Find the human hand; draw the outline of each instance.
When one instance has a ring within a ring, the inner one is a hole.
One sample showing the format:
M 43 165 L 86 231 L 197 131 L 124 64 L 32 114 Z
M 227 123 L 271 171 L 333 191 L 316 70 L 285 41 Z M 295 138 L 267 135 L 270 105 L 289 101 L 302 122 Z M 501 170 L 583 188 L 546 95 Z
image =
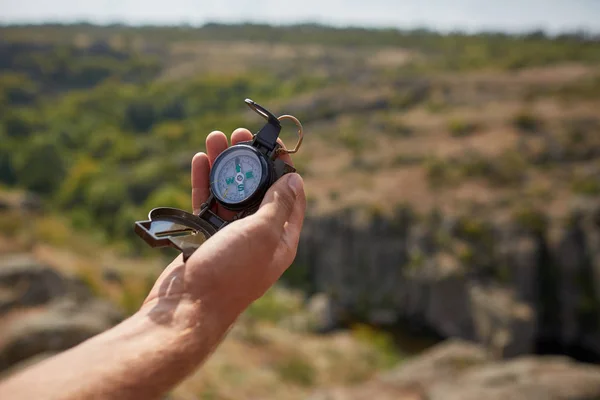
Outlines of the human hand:
M 306 204 L 302 180 L 298 174 L 287 174 L 276 182 L 269 190 L 256 213 L 228 225 L 203 244 L 184 264 L 180 256 L 161 274 L 141 310 L 151 308 L 159 321 L 186 325 L 193 325 L 198 313 L 218 313 L 220 323 L 230 323 L 253 301 L 260 297 L 281 275 L 291 264 L 295 256 L 303 221 Z M 192 206 L 196 214 L 209 195 L 209 171 L 216 157 L 229 146 L 226 137 L 222 132 L 212 132 L 206 139 L 207 154 L 199 153 L 194 156 L 192 163 Z M 230 136 L 233 144 L 253 139 L 249 130 L 239 128 Z M 179 320 L 173 320 L 174 311 L 181 301 L 192 306 L 191 313 Z M 218 215 L 228 220 L 236 214 L 221 207 L 216 210 Z M 284 162 L 293 163 L 288 155 L 283 155 Z

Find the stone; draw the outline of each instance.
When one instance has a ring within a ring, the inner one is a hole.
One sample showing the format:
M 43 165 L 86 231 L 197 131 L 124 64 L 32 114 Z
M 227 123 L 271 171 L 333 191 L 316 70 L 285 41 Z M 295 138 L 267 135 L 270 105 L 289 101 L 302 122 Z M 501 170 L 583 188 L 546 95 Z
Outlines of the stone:
M 327 332 L 335 328 L 338 322 L 335 316 L 332 303 L 328 295 L 324 293 L 317 293 L 309 298 L 307 305 L 307 312 L 309 316 L 310 324 L 316 332 Z
M 459 340 L 448 340 L 426 351 L 389 372 L 380 375 L 365 383 L 347 388 L 332 388 L 317 392 L 310 397 L 311 400 L 356 400 L 368 398 L 382 400 L 478 400 L 482 399 L 501 400 L 592 400 L 600 398 L 600 366 L 578 363 L 566 357 L 528 356 L 520 357 L 509 360 L 497 360 L 482 346 Z
M 452 382 L 447 381 L 436 385 L 428 393 L 428 398 L 432 400 L 478 400 L 483 398 L 493 400 L 565 400 L 570 399 L 582 400 L 587 399 L 592 400 L 600 398 L 600 367 L 576 363 L 565 357 L 534 357 L 530 356 L 502 362 L 496 362 L 477 368 L 471 368 Z
M 110 303 L 94 297 L 88 288 L 77 279 L 64 276 L 52 268 L 41 263 L 27 254 L 16 254 L 8 257 L 0 263 L 0 372 L 8 369 L 13 365 L 25 362 L 31 358 L 41 354 L 56 353 L 70 348 L 116 324 L 123 319 L 123 314 Z
M 92 337 L 115 325 L 123 316 L 102 300 L 93 300 L 82 304 L 64 299 L 60 301 L 54 301 L 49 306 L 20 313 L 15 313 L 10 320 L 2 324 L 2 332 L 0 336 L 0 371 L 29 358 L 45 352 L 59 352 L 72 347 L 91 337 Z
M 8 257 L 0 262 L 0 315 L 16 307 L 28 307 L 46 303 L 53 298 L 64 296 L 67 292 L 67 283 L 57 272 L 51 268 L 40 263 L 30 256 L 23 254 L 8 256 Z
M 471 306 L 477 341 L 485 345 L 499 357 L 511 357 L 521 354 L 528 354 L 534 352 L 535 347 L 536 321 L 534 311 L 529 304 L 519 301 L 515 296 L 514 291 L 510 288 L 501 287 L 497 285 L 485 285 L 474 283 L 470 288 Z
M 493 360 L 492 354 L 482 346 L 469 342 L 457 339 L 450 339 L 429 349 L 420 355 L 406 362 L 392 371 L 383 375 L 379 379 L 384 382 L 392 383 L 397 386 L 406 385 L 415 385 L 423 387 L 427 387 L 433 385 L 440 380 L 452 380 L 462 373 L 465 369 L 481 365 Z

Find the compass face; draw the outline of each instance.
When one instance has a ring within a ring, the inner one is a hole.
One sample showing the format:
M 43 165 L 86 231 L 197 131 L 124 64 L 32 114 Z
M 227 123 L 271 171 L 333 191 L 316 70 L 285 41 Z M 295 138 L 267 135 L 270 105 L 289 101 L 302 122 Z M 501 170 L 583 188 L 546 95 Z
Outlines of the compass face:
M 220 202 L 233 205 L 241 203 L 250 198 L 259 188 L 263 174 L 263 169 L 261 161 L 256 153 L 252 148 L 245 146 L 235 146 L 227 150 L 219 156 L 215 162 L 211 176 L 211 187 L 214 194 Z

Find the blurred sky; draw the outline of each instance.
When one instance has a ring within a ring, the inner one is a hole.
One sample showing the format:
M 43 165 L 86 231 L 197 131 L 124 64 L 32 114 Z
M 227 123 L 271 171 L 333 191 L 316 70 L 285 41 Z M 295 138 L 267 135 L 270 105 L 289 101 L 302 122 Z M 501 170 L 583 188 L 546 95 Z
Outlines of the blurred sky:
M 487 30 L 524 31 L 541 28 L 553 33 L 567 30 L 584 29 L 600 33 L 600 0 L 384 0 L 299 0 L 292 2 L 272 0 L 104 0 L 0 0 L 0 23 L 60 21 L 64 22 L 85 21 L 100 23 L 123 22 L 131 24 L 169 24 L 188 23 L 194 25 L 210 22 L 234 22 L 247 21 L 280 24 L 299 22 L 318 22 L 336 25 L 379 26 L 404 28 L 425 27 L 446 30 L 458 29 L 468 31 Z

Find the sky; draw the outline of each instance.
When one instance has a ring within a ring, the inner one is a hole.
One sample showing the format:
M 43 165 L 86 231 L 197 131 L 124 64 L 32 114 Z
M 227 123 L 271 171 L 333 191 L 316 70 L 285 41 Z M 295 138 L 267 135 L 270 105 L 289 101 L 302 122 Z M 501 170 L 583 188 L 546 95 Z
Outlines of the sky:
M 488 30 L 515 32 L 542 29 L 552 33 L 582 29 L 596 33 L 600 33 L 600 0 L 388 0 L 299 0 L 292 2 L 277 0 L 233 0 L 227 1 L 183 0 L 0 0 L 0 24 L 19 23 L 66 22 L 86 21 L 96 23 L 158 24 L 162 25 L 181 24 L 201 25 L 207 22 L 256 22 L 276 24 L 286 24 L 302 22 L 315 22 L 339 26 L 357 26 L 406 28 L 425 27 L 445 31 L 453 30 L 472 31 Z

